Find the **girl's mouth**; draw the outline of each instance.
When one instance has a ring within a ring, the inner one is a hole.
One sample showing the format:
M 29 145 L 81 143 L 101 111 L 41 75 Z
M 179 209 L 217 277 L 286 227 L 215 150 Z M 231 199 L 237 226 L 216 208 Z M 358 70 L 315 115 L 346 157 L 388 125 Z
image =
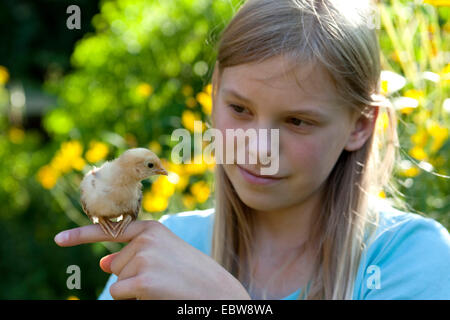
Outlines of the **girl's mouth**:
M 283 177 L 269 176 L 265 176 L 254 173 L 246 169 L 245 169 L 239 165 L 237 165 L 241 174 L 246 181 L 252 184 L 265 185 L 273 184 L 279 182 L 283 179 L 285 179 Z

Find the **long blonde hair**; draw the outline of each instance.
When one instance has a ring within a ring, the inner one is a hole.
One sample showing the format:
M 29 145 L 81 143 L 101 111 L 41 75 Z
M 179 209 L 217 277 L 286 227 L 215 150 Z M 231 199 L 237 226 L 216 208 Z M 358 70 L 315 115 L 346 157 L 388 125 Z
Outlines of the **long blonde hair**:
M 351 152 L 343 150 L 325 184 L 321 210 L 312 229 L 307 245 L 316 247 L 317 255 L 314 262 L 314 271 L 306 288 L 302 288 L 302 295 L 298 298 L 315 299 L 352 299 L 353 286 L 367 235 L 374 231 L 378 221 L 378 213 L 368 205 L 368 197 L 388 184 L 396 156 L 398 143 L 395 113 L 388 101 L 380 94 L 380 60 L 377 34 L 371 22 L 373 10 L 369 2 L 364 5 L 362 1 L 302 0 L 248 0 L 236 13 L 221 35 L 213 78 L 213 104 L 212 125 L 214 126 L 214 106 L 222 72 L 225 68 L 247 63 L 258 62 L 279 55 L 287 56 L 298 65 L 308 62 L 321 64 L 327 70 L 340 96 L 347 106 L 368 117 L 372 116 L 371 108 L 379 107 L 379 117 L 384 111 L 390 119 L 387 130 L 374 131 L 361 149 Z M 252 210 L 241 201 L 221 165 L 217 163 L 215 185 L 215 214 L 211 256 L 248 287 L 252 287 L 251 267 L 252 235 Z

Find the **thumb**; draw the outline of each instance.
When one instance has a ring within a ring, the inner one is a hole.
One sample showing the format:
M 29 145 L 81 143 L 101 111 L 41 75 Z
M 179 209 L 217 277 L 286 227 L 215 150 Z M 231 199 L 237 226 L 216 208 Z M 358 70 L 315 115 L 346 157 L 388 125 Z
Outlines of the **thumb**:
M 108 273 L 112 273 L 111 268 L 111 264 L 114 258 L 118 253 L 119 252 L 111 254 L 110 254 L 104 257 L 100 260 L 100 267 L 104 272 Z

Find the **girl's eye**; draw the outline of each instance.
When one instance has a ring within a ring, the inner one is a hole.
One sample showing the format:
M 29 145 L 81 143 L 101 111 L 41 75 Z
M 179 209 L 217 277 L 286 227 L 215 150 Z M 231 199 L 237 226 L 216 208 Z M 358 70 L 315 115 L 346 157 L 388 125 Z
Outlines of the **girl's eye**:
M 228 105 L 232 108 L 233 108 L 234 111 L 238 113 L 243 113 L 245 110 L 245 108 L 237 105 L 231 104 Z
M 296 118 L 292 117 L 288 119 L 288 122 L 296 127 L 300 127 L 302 125 L 300 124 L 306 125 L 310 125 L 310 123 L 306 122 L 303 120 Z

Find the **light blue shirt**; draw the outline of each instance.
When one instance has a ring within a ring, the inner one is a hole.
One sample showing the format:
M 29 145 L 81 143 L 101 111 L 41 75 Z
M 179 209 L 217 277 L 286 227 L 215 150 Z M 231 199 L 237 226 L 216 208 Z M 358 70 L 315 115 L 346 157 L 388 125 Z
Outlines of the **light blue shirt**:
M 354 286 L 353 299 L 357 300 L 376 299 L 382 300 L 401 299 L 450 299 L 450 236 L 446 228 L 433 219 L 423 217 L 417 214 L 400 211 L 389 206 L 384 206 L 380 211 L 380 222 L 375 234 L 375 238 L 363 252 Z M 168 215 L 164 215 L 159 221 L 186 242 L 206 254 L 210 255 L 214 213 L 214 208 L 210 209 L 191 211 Z M 111 275 L 99 299 L 112 299 L 109 290 L 110 285 L 118 279 L 115 275 Z M 295 300 L 301 292 L 301 288 L 282 299 L 287 300 Z

